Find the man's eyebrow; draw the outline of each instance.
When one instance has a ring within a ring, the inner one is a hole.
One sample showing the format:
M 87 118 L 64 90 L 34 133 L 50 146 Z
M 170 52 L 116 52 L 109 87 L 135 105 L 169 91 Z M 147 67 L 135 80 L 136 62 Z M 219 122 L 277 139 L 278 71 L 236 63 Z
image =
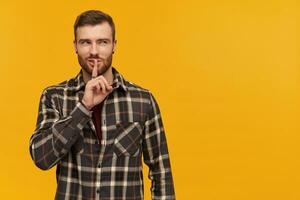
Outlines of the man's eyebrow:
M 97 41 L 110 41 L 110 39 L 108 38 L 99 38 L 101 39 L 97 39 Z
M 101 38 L 97 39 L 97 41 L 110 41 L 110 39 L 108 38 Z M 83 39 L 85 38 L 77 40 L 80 42 L 91 41 L 90 39 Z
M 79 39 L 78 42 L 90 41 L 90 39 Z

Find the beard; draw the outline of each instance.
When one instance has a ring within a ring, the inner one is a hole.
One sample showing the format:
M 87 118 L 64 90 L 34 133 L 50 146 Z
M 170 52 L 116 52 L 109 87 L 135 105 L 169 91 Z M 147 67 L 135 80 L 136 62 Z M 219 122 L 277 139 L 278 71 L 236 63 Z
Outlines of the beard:
M 110 55 L 107 59 L 98 58 L 100 57 L 91 56 L 85 59 L 80 56 L 77 54 L 78 61 L 82 69 L 83 70 L 91 76 L 92 76 L 92 74 L 93 66 L 89 65 L 87 59 L 98 59 L 102 62 L 98 63 L 98 76 L 105 74 L 107 71 L 111 66 L 112 62 L 112 57 L 114 56 Z

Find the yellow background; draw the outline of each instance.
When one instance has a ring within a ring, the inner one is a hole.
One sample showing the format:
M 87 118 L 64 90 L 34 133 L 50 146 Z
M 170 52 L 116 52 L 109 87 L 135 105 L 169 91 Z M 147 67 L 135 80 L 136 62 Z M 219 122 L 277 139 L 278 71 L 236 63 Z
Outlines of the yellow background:
M 47 86 L 58 83 L 76 75 L 80 69 L 72 46 L 73 34 L 73 25 L 76 15 L 88 9 L 99 9 L 111 14 L 116 24 L 118 45 L 113 64 L 127 79 L 152 91 L 159 103 L 167 136 L 177 198 L 183 200 L 197 199 L 212 200 L 243 200 L 252 199 L 293 200 L 300 199 L 300 127 L 299 123 L 300 105 L 300 42 L 299 21 L 300 5 L 299 1 L 281 0 L 264 1 L 258 0 L 246 1 L 199 1 L 195 0 L 143 1 L 134 0 L 76 1 L 72 0 L 62 1 L 3 0 L 0 4 L 0 89 L 1 93 L 0 104 L 1 135 L 0 152 L 1 161 L 0 170 L 1 181 L 0 189 L 1 199 L 14 199 L 47 200 L 53 199 L 56 187 L 55 176 L 55 167 L 48 171 L 42 171 L 35 167 L 29 156 L 29 139 L 35 127 L 39 98 L 43 89 Z M 145 199 L 150 199 L 149 182 L 146 178 Z

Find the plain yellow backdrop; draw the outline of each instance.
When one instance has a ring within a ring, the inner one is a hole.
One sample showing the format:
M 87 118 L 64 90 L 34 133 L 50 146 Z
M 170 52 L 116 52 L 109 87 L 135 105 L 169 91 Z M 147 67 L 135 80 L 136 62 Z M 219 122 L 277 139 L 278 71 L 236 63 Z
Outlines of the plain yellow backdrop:
M 71 0 L 62 1 L 2 0 L 0 4 L 0 88 L 1 92 L 0 105 L 1 136 L 0 149 L 1 162 L 0 169 L 1 181 L 0 189 L 1 199 L 13 199 L 48 200 L 53 199 L 56 187 L 55 176 L 55 167 L 48 171 L 42 171 L 35 167 L 29 155 L 29 139 L 35 127 L 39 98 L 43 89 L 47 86 L 61 82 L 76 75 L 80 69 L 72 45 L 74 20 L 79 13 L 88 9 L 99 9 L 111 14 L 115 22 L 118 44 L 113 64 L 127 79 L 152 91 L 159 103 L 167 136 L 177 198 L 181 200 L 199 199 L 210 200 L 293 200 L 300 199 L 300 125 L 299 121 L 300 107 L 300 28 L 300 2 L 295 0 L 210 1 L 185 0 L 180 1 L 96 0 L 77 1 Z M 145 199 L 150 199 L 150 184 L 147 178 L 147 167 L 145 167 Z

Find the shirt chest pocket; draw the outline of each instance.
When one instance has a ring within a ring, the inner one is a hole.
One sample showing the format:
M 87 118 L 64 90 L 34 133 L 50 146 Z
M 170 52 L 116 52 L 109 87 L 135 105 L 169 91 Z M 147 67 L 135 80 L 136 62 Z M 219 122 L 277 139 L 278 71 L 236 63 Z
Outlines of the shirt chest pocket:
M 115 136 L 113 143 L 113 153 L 119 157 L 122 156 L 137 156 L 140 154 L 142 141 L 142 128 L 139 122 L 121 122 L 116 125 Z

